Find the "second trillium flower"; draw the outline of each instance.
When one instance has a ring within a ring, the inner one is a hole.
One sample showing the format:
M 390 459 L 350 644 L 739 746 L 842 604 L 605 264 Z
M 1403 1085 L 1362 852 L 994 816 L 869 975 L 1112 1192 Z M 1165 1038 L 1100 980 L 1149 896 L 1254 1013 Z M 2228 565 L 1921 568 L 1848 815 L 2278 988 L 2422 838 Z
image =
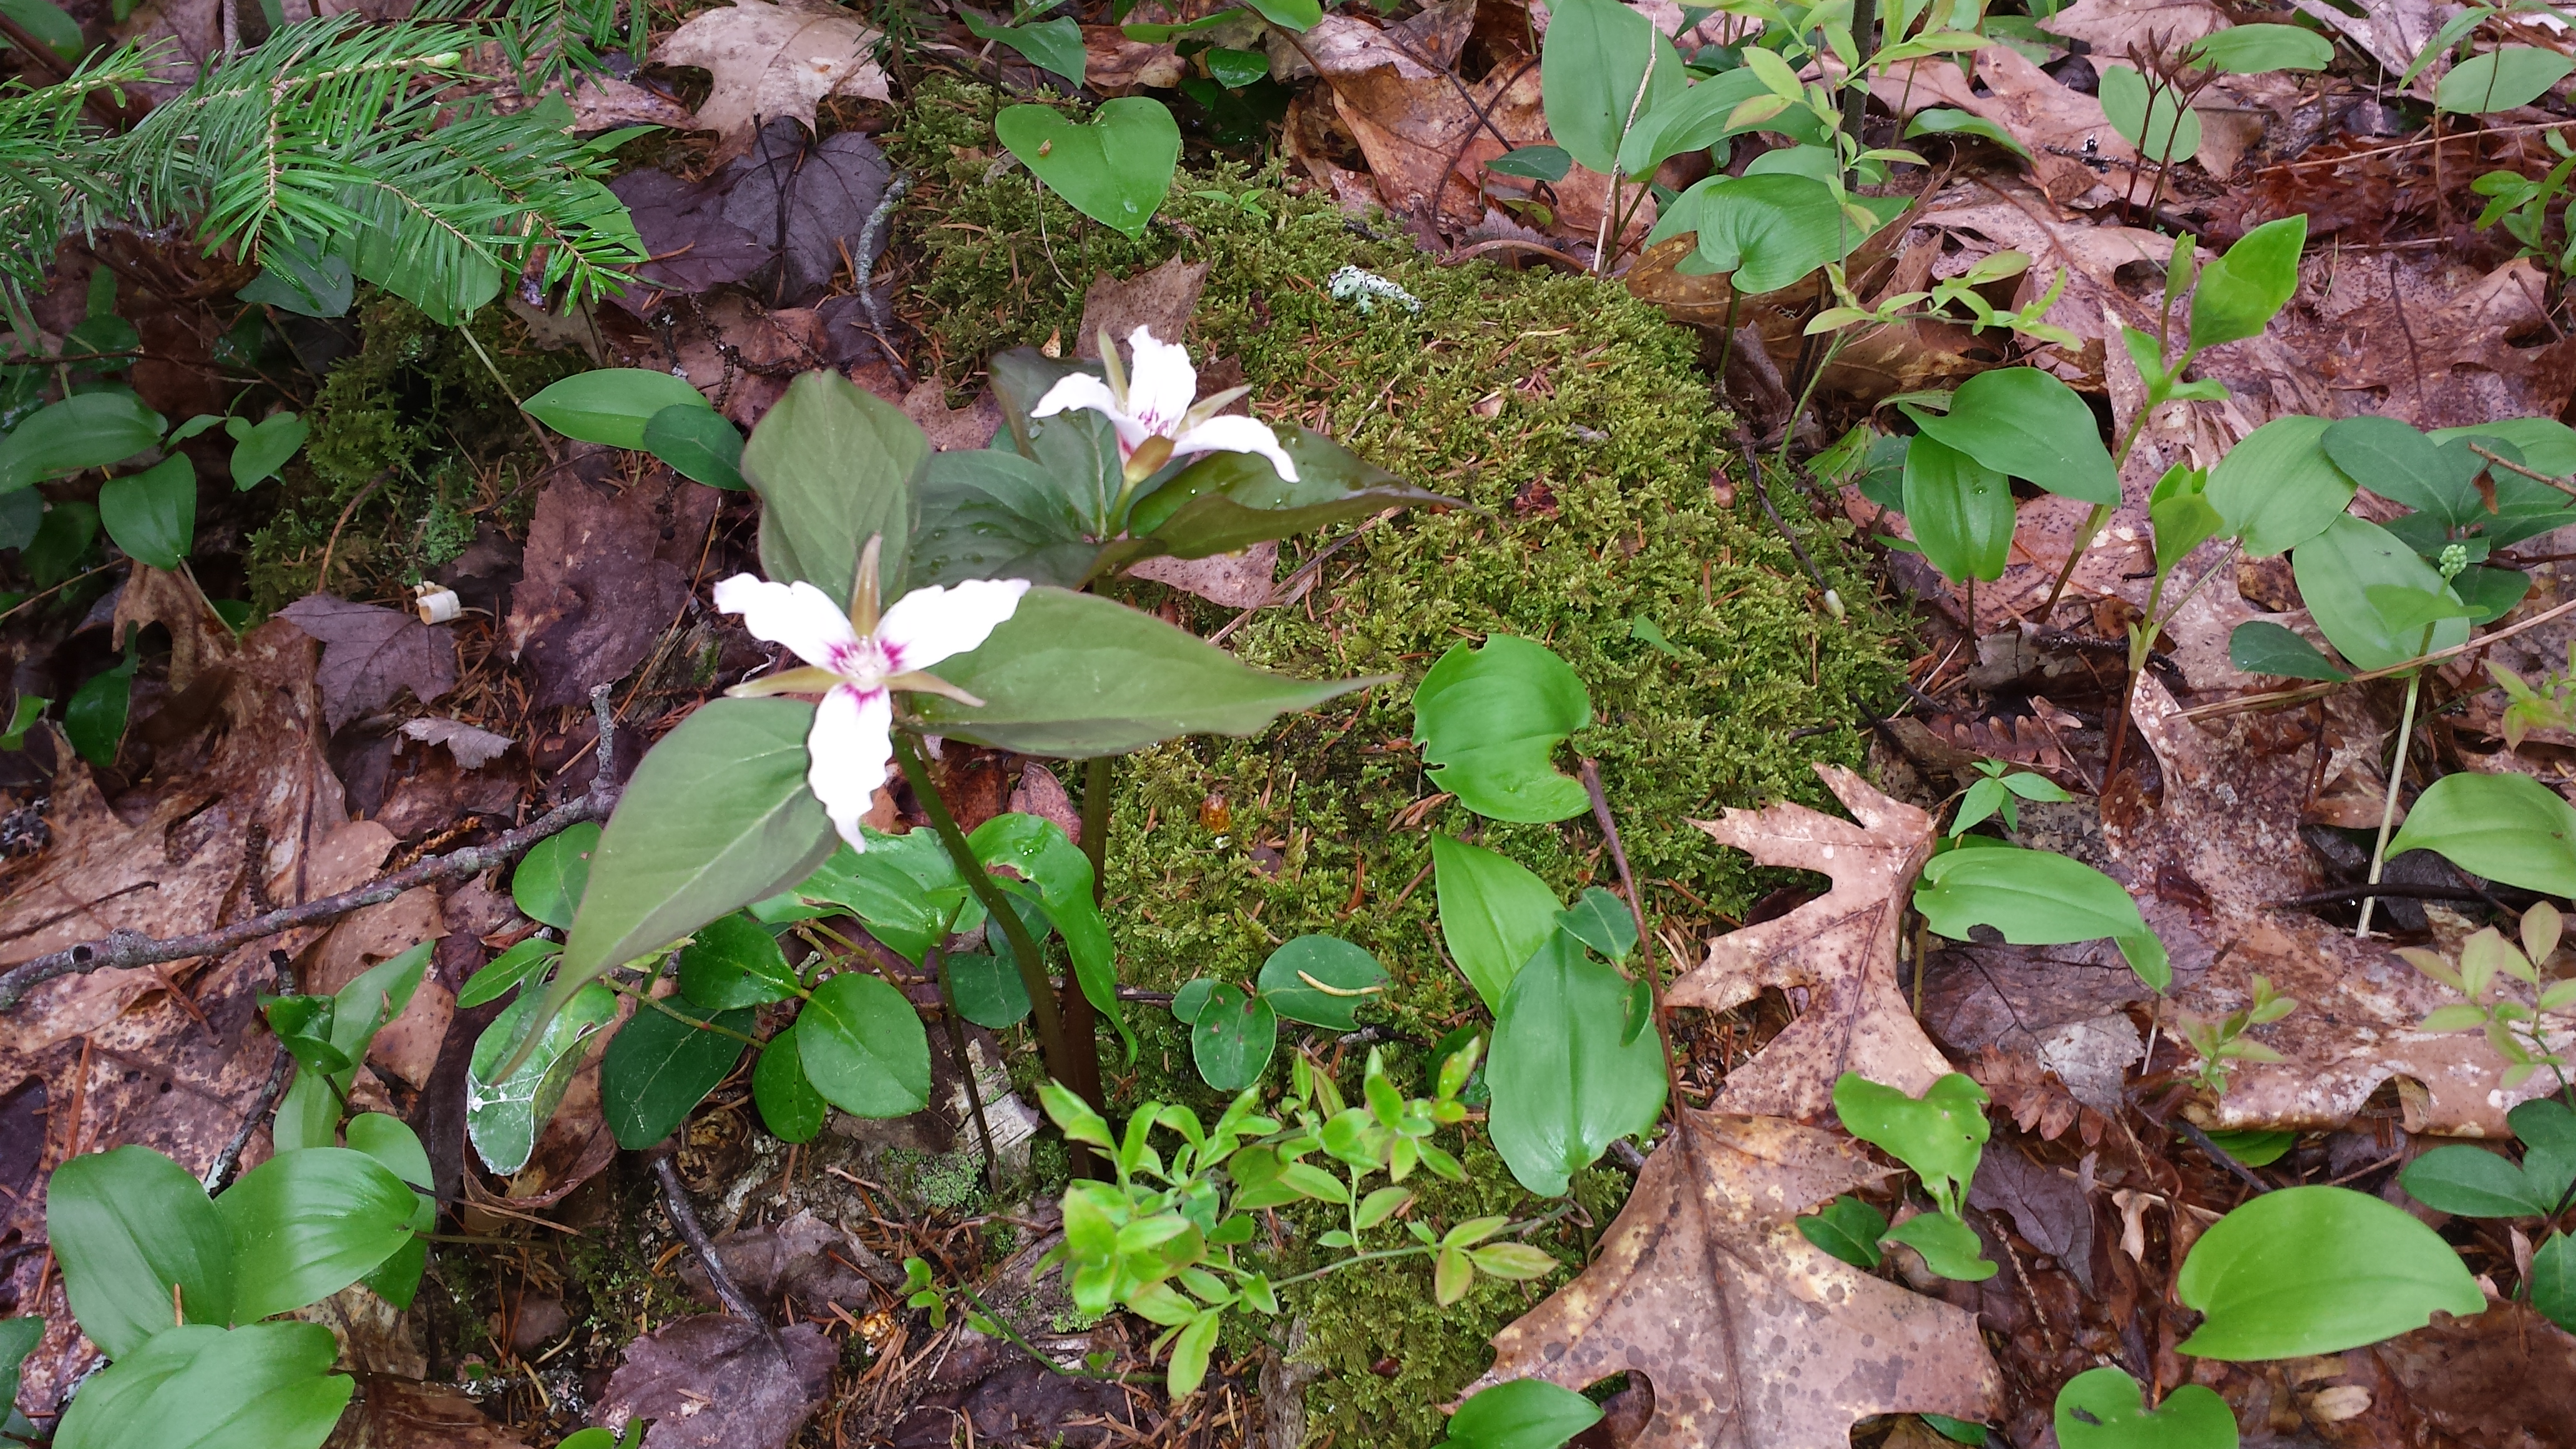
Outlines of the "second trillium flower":
M 1218 411 L 1249 391 L 1238 387 L 1197 400 L 1197 376 L 1184 347 L 1159 341 L 1142 325 L 1129 336 L 1133 360 L 1132 375 L 1120 365 L 1115 346 L 1104 327 L 1099 337 L 1106 380 L 1079 371 L 1058 380 L 1030 411 L 1038 419 L 1071 410 L 1090 410 L 1106 415 L 1115 430 L 1131 484 L 1153 474 L 1172 458 L 1212 452 L 1253 453 L 1268 459 L 1282 480 L 1297 481 L 1296 467 L 1268 426 L 1247 416 L 1218 416 Z
M 924 671 L 946 658 L 978 648 L 1014 612 L 1030 585 L 1026 580 L 975 580 L 914 590 L 879 613 L 878 540 L 872 539 L 864 551 L 847 615 L 811 582 L 781 584 L 741 573 L 716 584 L 713 601 L 722 612 L 738 614 L 753 637 L 791 649 L 806 665 L 739 684 L 727 692 L 735 696 L 821 694 L 809 737 L 808 783 L 844 840 L 864 851 L 860 822 L 891 769 L 892 690 L 938 693 L 975 706 L 982 701 Z

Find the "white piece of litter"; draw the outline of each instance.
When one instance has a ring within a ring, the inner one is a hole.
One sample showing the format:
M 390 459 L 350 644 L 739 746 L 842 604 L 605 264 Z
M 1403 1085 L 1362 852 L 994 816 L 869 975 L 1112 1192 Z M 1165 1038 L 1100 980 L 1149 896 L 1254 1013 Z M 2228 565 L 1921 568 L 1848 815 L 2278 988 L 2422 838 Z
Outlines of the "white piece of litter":
M 1352 304 L 1365 315 L 1372 313 L 1378 301 L 1383 300 L 1400 304 L 1409 312 L 1420 313 L 1422 302 L 1394 281 L 1352 265 L 1344 265 L 1328 279 L 1328 290 L 1335 299 Z

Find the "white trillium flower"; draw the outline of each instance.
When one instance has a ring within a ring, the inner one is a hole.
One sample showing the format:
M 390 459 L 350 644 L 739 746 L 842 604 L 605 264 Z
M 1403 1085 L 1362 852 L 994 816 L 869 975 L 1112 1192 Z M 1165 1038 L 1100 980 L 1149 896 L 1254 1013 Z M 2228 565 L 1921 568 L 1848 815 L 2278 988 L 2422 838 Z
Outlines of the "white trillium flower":
M 1149 476 L 1172 458 L 1219 451 L 1258 454 L 1268 459 L 1282 480 L 1298 481 L 1295 466 L 1268 425 L 1246 416 L 1218 416 L 1218 411 L 1250 390 L 1239 387 L 1196 400 L 1197 376 L 1184 347 L 1159 341 L 1142 325 L 1129 336 L 1134 359 L 1132 377 L 1121 367 L 1116 348 L 1104 328 L 1100 336 L 1105 381 L 1082 371 L 1069 374 L 1054 384 L 1031 411 L 1040 418 L 1082 408 L 1104 414 L 1114 426 L 1130 483 Z
M 822 589 L 803 581 L 783 584 L 740 573 L 715 585 L 714 602 L 720 611 L 739 614 L 753 637 L 791 649 L 807 666 L 745 682 L 727 691 L 732 695 L 821 694 L 809 737 L 808 783 L 840 834 L 854 849 L 865 850 L 860 821 L 891 769 L 892 690 L 938 693 L 975 706 L 983 701 L 923 671 L 945 659 L 977 648 L 1013 613 L 1031 584 L 1025 580 L 976 580 L 915 590 L 878 612 L 878 539 L 871 539 L 863 554 L 847 616 Z

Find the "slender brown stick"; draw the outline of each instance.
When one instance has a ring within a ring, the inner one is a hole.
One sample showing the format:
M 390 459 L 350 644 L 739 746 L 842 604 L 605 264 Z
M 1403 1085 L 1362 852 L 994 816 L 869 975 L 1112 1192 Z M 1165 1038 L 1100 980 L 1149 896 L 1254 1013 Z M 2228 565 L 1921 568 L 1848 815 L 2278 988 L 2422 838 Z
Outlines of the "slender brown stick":
M 998 1200 L 1002 1190 L 1001 1170 L 960 1016 L 953 984 L 953 974 L 944 952 L 934 945 L 929 950 L 927 958 L 941 993 L 946 1030 L 986 1161 L 988 1183 Z
M 2576 610 L 2576 600 L 2571 600 L 2515 624 L 2435 652 L 2382 668 L 2353 674 L 2347 679 L 2294 689 L 2213 702 L 2181 711 L 2181 717 L 2195 721 L 2279 705 L 2301 703 L 2322 697 L 2347 684 L 2359 683 L 2401 674 L 2478 650 Z
M 1625 892 L 1638 936 L 1641 969 L 1649 990 L 1651 1012 L 1666 1069 L 1670 1103 L 1675 1123 L 1687 1134 L 1687 1103 L 1681 1092 L 1681 1084 L 1662 1005 L 1660 975 L 1654 963 L 1650 943 L 1654 941 L 1647 929 L 1640 893 L 1632 873 L 1594 761 L 1579 756 L 1579 777 L 1586 791 L 1596 823 L 1601 830 Z
M 784 1347 L 776 1328 L 761 1314 L 730 1275 L 689 1201 L 670 1154 L 657 1154 L 652 1163 L 662 1194 L 665 1210 L 677 1232 L 699 1258 L 720 1301 L 733 1314 L 755 1326 L 772 1349 L 784 1357 Z
M 364 886 L 196 934 L 159 940 L 131 930 L 113 930 L 104 938 L 37 957 L 0 974 L 0 1012 L 15 1008 L 34 987 L 54 978 L 104 969 L 122 969 L 223 954 L 243 945 L 288 930 L 337 918 L 364 907 L 388 901 L 415 887 L 472 876 L 506 863 L 537 843 L 576 823 L 607 818 L 619 795 L 611 766 L 614 727 L 604 686 L 593 691 L 592 701 L 599 724 L 599 763 L 589 792 L 557 808 L 530 825 L 504 833 L 493 841 L 425 860 Z

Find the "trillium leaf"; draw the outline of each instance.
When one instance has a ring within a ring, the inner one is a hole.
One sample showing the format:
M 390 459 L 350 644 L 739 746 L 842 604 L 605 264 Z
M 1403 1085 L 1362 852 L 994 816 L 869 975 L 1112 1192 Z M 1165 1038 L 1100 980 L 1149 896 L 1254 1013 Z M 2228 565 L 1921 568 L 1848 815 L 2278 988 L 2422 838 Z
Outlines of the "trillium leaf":
M 943 661 L 937 672 L 944 680 L 986 701 L 980 708 L 932 694 L 907 696 L 909 706 L 925 731 L 1022 753 L 1083 757 L 1123 753 L 1186 734 L 1250 735 L 1283 713 L 1304 709 L 1379 681 L 1301 681 L 1252 669 L 1225 652 L 1159 619 L 1098 596 L 1039 586 L 1022 597 L 1018 609 L 978 650 Z
M 921 486 L 921 522 L 912 545 L 913 576 L 919 585 L 945 585 L 969 579 L 1018 578 L 1072 589 L 1090 576 L 1103 547 L 1086 536 L 1075 502 L 1057 476 L 1014 451 L 976 449 L 932 453 L 927 460 Z
M 2389 846 L 2390 857 L 2414 849 L 2431 849 L 2474 876 L 2562 896 L 2576 895 L 2576 807 L 2526 775 L 2461 772 L 2442 777 L 2424 790 Z
M 1411 486 L 1393 474 L 1365 462 L 1322 435 L 1300 428 L 1283 434 L 1282 445 L 1299 471 L 1295 483 L 1282 478 L 1266 456 L 1225 452 L 1206 455 L 1130 506 L 1128 530 L 1151 538 L 1174 556 L 1186 559 L 1238 551 L 1258 543 L 1297 536 L 1336 523 L 1368 517 L 1395 506 L 1457 504 L 1457 500 Z
M 778 404 L 760 419 L 741 455 L 740 470 L 763 504 L 758 548 L 763 572 L 775 583 L 812 582 L 846 609 L 863 548 L 871 538 L 881 538 L 880 565 L 884 599 L 897 600 L 909 587 L 908 549 L 919 512 L 918 476 L 930 447 L 918 424 L 897 408 L 831 372 L 811 372 L 796 378 Z
M 1557 745 L 1592 720 L 1588 693 L 1569 665 L 1543 645 L 1513 635 L 1495 634 L 1479 650 L 1462 643 L 1451 648 L 1426 675 L 1414 695 L 1415 735 L 1434 784 L 1488 818 L 1527 823 L 1553 822 L 1585 811 L 1589 800 L 1580 782 L 1553 769 L 1551 758 Z
M 2176 1279 L 2175 1294 L 2183 1304 L 2206 1315 L 2201 1327 L 2179 1347 L 2186 1353 L 2218 1359 L 2256 1360 L 2336 1353 L 2383 1340 L 2425 1325 L 2435 1310 L 2468 1317 L 2485 1309 L 2484 1296 L 2453 1249 L 2418 1219 L 2375 1197 L 2333 1186 L 2301 1186 L 2256 1195 L 2209 1227 L 2192 1246 Z

